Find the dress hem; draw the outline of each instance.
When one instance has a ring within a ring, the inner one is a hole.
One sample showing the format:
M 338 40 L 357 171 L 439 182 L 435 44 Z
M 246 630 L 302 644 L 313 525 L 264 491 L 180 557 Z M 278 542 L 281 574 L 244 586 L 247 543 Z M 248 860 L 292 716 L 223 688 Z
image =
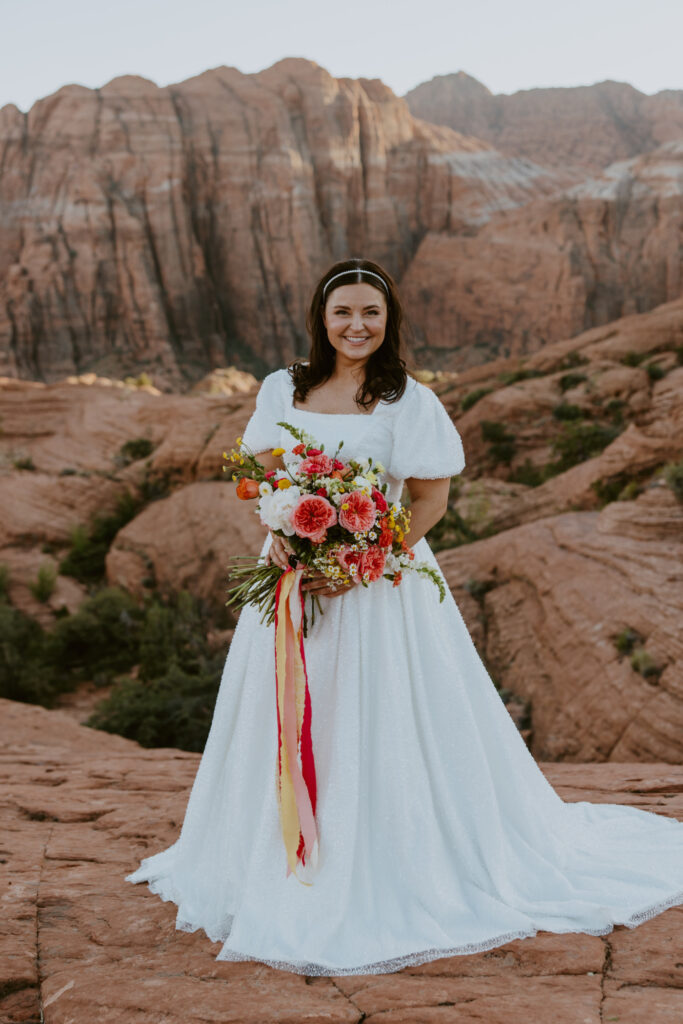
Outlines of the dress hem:
M 672 907 L 683 904 L 683 889 L 668 898 L 649 905 L 633 913 L 624 921 L 613 921 L 609 925 L 594 929 L 587 928 L 553 929 L 538 927 L 506 933 L 475 943 L 469 943 L 454 947 L 435 947 L 383 960 L 350 967 L 335 967 L 313 962 L 272 959 L 231 950 L 221 951 L 215 959 L 221 962 L 258 962 L 274 968 L 309 976 L 335 976 L 391 973 L 408 966 L 417 965 L 437 959 L 460 955 L 470 955 L 496 948 L 514 940 L 533 937 L 543 931 L 555 934 L 586 934 L 594 936 L 602 936 L 611 933 L 617 924 L 632 929 Z M 179 909 L 176 921 L 176 930 L 191 933 L 202 929 L 211 942 L 227 942 L 231 929 L 219 935 L 209 933 L 203 925 L 181 919 Z M 163 879 L 155 879 L 147 882 L 150 891 L 166 902 L 173 902 L 179 907 L 178 893 L 172 885 L 166 886 Z

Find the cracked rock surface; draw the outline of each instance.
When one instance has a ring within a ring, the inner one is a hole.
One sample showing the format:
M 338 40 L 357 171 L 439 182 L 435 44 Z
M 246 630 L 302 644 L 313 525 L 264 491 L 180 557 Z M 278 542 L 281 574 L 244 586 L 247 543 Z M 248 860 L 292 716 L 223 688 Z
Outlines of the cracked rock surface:
M 175 906 L 124 880 L 141 858 L 170 844 L 178 834 L 200 756 L 172 749 L 146 750 L 132 742 L 83 727 L 61 712 L 3 700 L 0 704 L 0 744 L 3 822 L 0 858 L 4 880 L 0 948 L 0 1020 L 5 1024 L 190 1024 L 197 1022 L 344 1024 L 422 1024 L 485 1021 L 489 1024 L 600 1024 L 611 1020 L 626 1024 L 679 1024 L 683 1016 L 683 908 L 676 906 L 634 929 L 619 926 L 606 936 L 540 934 L 480 954 L 444 958 L 388 975 L 305 977 L 254 963 L 215 962 L 220 943 L 211 943 L 202 931 L 191 934 L 175 931 Z M 544 764 L 540 767 L 564 799 L 624 803 L 683 819 L 683 767 L 663 764 Z

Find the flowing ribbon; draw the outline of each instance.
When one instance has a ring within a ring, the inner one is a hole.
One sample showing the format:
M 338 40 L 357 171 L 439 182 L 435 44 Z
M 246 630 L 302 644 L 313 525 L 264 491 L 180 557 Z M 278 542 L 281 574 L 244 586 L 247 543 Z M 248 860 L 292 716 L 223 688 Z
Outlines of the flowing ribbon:
M 311 734 L 311 704 L 303 645 L 303 623 L 304 595 L 300 586 L 303 568 L 294 569 L 289 567 L 277 582 L 275 606 L 275 659 L 278 736 L 277 790 L 280 819 L 287 859 L 287 877 L 293 872 L 298 880 L 302 881 L 296 873 L 298 863 L 315 867 L 318 861 L 318 838 L 315 818 L 316 796 L 316 781 Z

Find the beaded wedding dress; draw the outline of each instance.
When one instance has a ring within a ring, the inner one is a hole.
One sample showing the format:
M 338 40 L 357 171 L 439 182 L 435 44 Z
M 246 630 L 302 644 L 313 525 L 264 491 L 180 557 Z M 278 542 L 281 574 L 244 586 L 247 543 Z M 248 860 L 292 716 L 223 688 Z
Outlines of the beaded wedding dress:
M 242 610 L 225 665 L 210 732 L 189 798 L 181 834 L 172 846 L 147 858 L 126 878 L 177 904 L 176 928 L 189 931 L 202 928 L 211 940 L 222 943 L 217 960 L 253 960 L 309 976 L 382 973 L 445 956 L 482 951 L 538 932 L 606 934 L 618 923 L 631 927 L 683 901 L 683 823 L 629 806 L 563 801 L 545 778 L 520 735 L 486 671 L 450 592 L 440 604 L 436 585 L 421 574 L 406 574 L 399 588 L 386 579 L 321 600 L 323 607 L 305 641 L 317 789 L 318 863 L 308 885 L 287 872 L 275 786 L 277 739 L 273 626 L 264 626 L 253 607 Z M 289 374 L 283 369 L 267 375 L 242 441 L 256 452 L 293 445 L 293 438 L 275 423 L 283 420 L 307 430 L 330 453 L 343 438 L 345 457 L 371 456 L 386 466 L 390 501 L 399 500 L 406 477 L 450 477 L 464 468 L 461 440 L 438 396 L 412 377 L 397 403 L 380 402 L 370 414 L 327 414 L 294 409 Z M 439 566 L 425 538 L 414 544 L 415 558 Z

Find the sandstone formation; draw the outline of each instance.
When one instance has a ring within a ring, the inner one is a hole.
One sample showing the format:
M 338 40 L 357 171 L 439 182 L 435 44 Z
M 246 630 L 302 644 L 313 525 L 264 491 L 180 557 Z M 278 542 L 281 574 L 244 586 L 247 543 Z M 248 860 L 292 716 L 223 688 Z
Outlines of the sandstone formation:
M 85 594 L 85 588 L 68 577 L 58 575 L 55 590 L 45 605 L 32 596 L 30 587 L 43 563 L 57 568 L 75 527 L 87 528 L 96 515 L 111 513 L 123 494 L 149 495 L 140 514 L 119 535 L 109 557 L 110 580 L 139 593 L 144 579 L 147 585 L 176 590 L 187 584 L 199 596 L 210 597 L 214 605 L 222 603 L 227 578 L 225 564 L 233 553 L 259 550 L 264 533 L 250 505 L 237 500 L 221 452 L 231 448 L 253 409 L 254 391 L 228 394 L 164 395 L 144 387 L 117 387 L 111 380 L 91 379 L 47 385 L 7 379 L 0 381 L 0 562 L 8 568 L 10 601 L 48 625 L 62 606 L 74 611 Z M 149 455 L 136 457 L 134 445 L 147 444 Z M 127 455 L 126 444 L 134 446 L 132 456 Z
M 578 179 L 514 158 L 503 158 L 485 142 L 414 119 L 405 103 L 377 79 L 335 79 L 311 60 L 286 59 L 255 75 L 224 66 L 163 89 L 140 77 L 123 76 L 94 91 L 72 84 L 35 103 L 26 116 L 10 104 L 0 112 L 0 374 L 50 380 L 89 370 L 107 376 L 149 371 L 160 388 L 186 386 L 228 361 L 259 374 L 306 350 L 305 313 L 314 281 L 333 260 L 360 253 L 379 260 L 400 279 L 424 234 L 430 231 L 471 231 L 498 209 L 521 204 Z
M 500 209 L 475 233 L 432 231 L 425 234 L 400 284 L 414 327 L 414 356 L 426 365 L 459 370 L 502 356 L 518 356 L 538 351 L 547 344 L 678 298 L 683 292 L 681 265 L 681 203 L 683 195 L 683 143 L 678 139 L 649 152 L 608 166 L 583 182 L 514 208 Z
M 676 1024 L 680 1021 L 683 908 L 672 908 L 632 930 L 619 925 L 606 936 L 539 934 L 480 954 L 440 959 L 391 974 L 309 978 L 254 963 L 216 962 L 219 948 L 200 931 L 191 934 L 175 931 L 175 906 L 124 880 L 143 856 L 169 846 L 178 834 L 200 757 L 175 750 L 144 750 L 132 742 L 83 728 L 61 713 L 0 700 L 0 766 L 3 795 L 3 865 L 7 877 L 0 956 L 0 1018 L 8 1024 L 161 1024 L 197 1022 L 348 1024 L 401 1024 L 457 1022 L 588 1024 L 617 1020 L 625 1024 Z M 683 820 L 683 769 L 666 765 L 540 765 L 562 799 L 628 804 Z
M 405 95 L 410 110 L 417 117 L 487 141 L 503 152 L 528 159 L 547 167 L 595 172 L 618 160 L 625 160 L 655 149 L 664 142 L 679 141 L 683 132 L 683 90 L 664 90 L 648 96 L 626 83 L 608 80 L 588 86 L 527 89 L 510 94 L 494 94 L 484 85 L 464 72 L 460 72 L 439 76 L 419 85 Z
M 473 636 L 496 681 L 511 694 L 506 704 L 537 756 L 550 760 L 682 760 L 683 659 L 678 626 L 683 608 L 682 564 L 683 509 L 662 477 L 662 468 L 683 456 L 683 299 L 547 347 L 526 360 L 501 360 L 457 375 L 441 373 L 428 380 L 453 416 L 463 439 L 468 466 L 453 482 L 452 506 L 466 532 L 446 525 L 438 555 Z M 6 379 L 0 388 L 0 564 L 8 567 L 10 601 L 49 627 L 62 607 L 74 612 L 87 592 L 84 585 L 61 574 L 48 601 L 39 601 L 30 590 L 42 565 L 58 566 L 74 527 L 112 509 L 126 491 L 143 498 L 140 509 L 114 536 L 106 560 L 106 579 L 139 595 L 187 587 L 216 613 L 224 608 L 231 555 L 259 550 L 264 534 L 250 503 L 236 500 L 233 484 L 222 471 L 222 455 L 241 433 L 253 408 L 255 390 L 230 394 L 167 395 L 147 386 L 121 385 L 91 377 L 49 385 Z M 568 404 L 587 426 L 612 425 L 616 436 L 603 450 L 533 487 L 523 481 L 526 465 L 541 470 L 553 461 L 553 446 L 567 425 L 553 413 Z M 481 427 L 489 423 L 506 432 L 515 446 L 509 462 L 494 461 Z M 626 654 L 617 650 L 615 637 L 634 630 L 639 642 Z M 531 733 L 525 720 L 527 707 L 531 702 Z

